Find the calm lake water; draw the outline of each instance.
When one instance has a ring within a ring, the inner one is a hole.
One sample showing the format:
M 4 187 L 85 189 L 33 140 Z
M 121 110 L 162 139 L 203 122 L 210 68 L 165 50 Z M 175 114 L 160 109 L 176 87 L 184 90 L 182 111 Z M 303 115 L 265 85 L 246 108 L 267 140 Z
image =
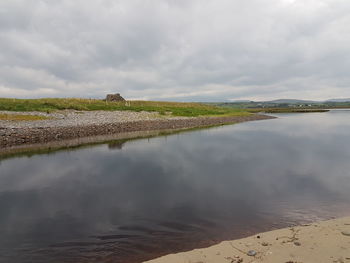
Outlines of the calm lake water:
M 112 262 L 136 262 L 165 254 L 213 244 L 218 241 L 246 236 L 258 232 L 315 220 L 350 215 L 350 111 L 338 110 L 325 113 L 293 114 L 280 114 L 278 119 L 252 122 L 188 132 L 162 137 L 97 145 L 85 148 L 66 150 L 55 153 L 5 159 L 0 162 L 0 262 L 9 263 L 43 262 L 47 263 Z

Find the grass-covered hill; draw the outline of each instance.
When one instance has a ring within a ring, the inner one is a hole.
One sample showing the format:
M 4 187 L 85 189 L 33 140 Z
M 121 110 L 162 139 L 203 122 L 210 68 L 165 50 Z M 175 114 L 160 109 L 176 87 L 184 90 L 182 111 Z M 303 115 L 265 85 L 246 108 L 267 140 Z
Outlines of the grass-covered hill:
M 157 112 L 161 114 L 167 114 L 175 116 L 186 116 L 190 117 L 205 116 L 217 116 L 236 115 L 240 116 L 249 115 L 250 113 L 243 109 L 226 108 L 213 105 L 207 105 L 199 103 L 162 102 L 158 101 L 138 101 L 116 102 L 107 102 L 102 100 L 92 99 L 66 98 L 24 99 L 0 98 L 0 111 L 8 111 L 27 112 L 31 111 L 50 112 L 61 110 L 69 109 L 85 111 L 103 110 L 110 111 L 139 111 Z

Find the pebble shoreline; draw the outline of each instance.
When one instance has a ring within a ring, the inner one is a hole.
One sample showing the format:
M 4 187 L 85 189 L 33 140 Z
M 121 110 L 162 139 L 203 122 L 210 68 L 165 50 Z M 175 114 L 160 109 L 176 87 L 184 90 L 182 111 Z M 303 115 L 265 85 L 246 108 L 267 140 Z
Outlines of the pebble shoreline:
M 64 111 L 49 114 L 43 113 L 15 113 L 18 114 L 28 114 L 39 115 L 51 118 L 47 120 L 14 122 L 10 121 L 0 121 L 0 148 L 29 144 L 43 143 L 95 136 L 116 134 L 140 131 L 146 131 L 193 128 L 243 122 L 248 121 L 270 119 L 275 118 L 270 116 L 255 114 L 247 116 L 214 117 L 171 117 L 167 116 L 165 117 L 155 113 L 143 112 L 114 111 L 114 112 L 99 111 L 89 112 Z

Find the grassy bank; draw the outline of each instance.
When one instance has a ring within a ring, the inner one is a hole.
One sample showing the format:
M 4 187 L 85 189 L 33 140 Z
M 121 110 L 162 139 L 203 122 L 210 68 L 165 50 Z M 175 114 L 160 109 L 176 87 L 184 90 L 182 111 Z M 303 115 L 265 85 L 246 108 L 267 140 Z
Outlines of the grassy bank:
M 26 99 L 18 99 L 0 98 L 0 110 L 5 111 L 9 111 L 26 112 L 30 111 L 51 112 L 58 110 L 63 110 L 67 109 L 91 111 L 97 110 L 116 111 L 114 110 L 122 111 L 126 110 L 139 112 L 140 111 L 157 112 L 164 115 L 169 114 L 176 116 L 186 116 L 190 117 L 203 116 L 243 116 L 251 114 L 243 109 L 239 109 L 225 108 L 197 103 L 162 102 L 154 101 L 138 101 L 116 102 L 107 102 L 102 100 L 90 99 L 66 98 Z
M 0 120 L 13 121 L 28 121 L 43 120 L 48 119 L 47 117 L 43 116 L 31 115 L 13 114 L 0 114 Z

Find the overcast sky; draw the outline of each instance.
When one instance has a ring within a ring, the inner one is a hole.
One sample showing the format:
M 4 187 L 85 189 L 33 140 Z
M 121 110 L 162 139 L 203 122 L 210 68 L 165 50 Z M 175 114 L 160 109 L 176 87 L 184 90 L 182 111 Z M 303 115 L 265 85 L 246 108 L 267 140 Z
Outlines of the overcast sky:
M 144 99 L 190 101 L 218 101 L 242 99 L 263 100 L 281 98 L 320 99 L 350 97 L 350 0 L 345 0 L 0 0 L 0 97 L 80 97 L 103 98 L 106 93 L 118 92 L 128 99 Z

